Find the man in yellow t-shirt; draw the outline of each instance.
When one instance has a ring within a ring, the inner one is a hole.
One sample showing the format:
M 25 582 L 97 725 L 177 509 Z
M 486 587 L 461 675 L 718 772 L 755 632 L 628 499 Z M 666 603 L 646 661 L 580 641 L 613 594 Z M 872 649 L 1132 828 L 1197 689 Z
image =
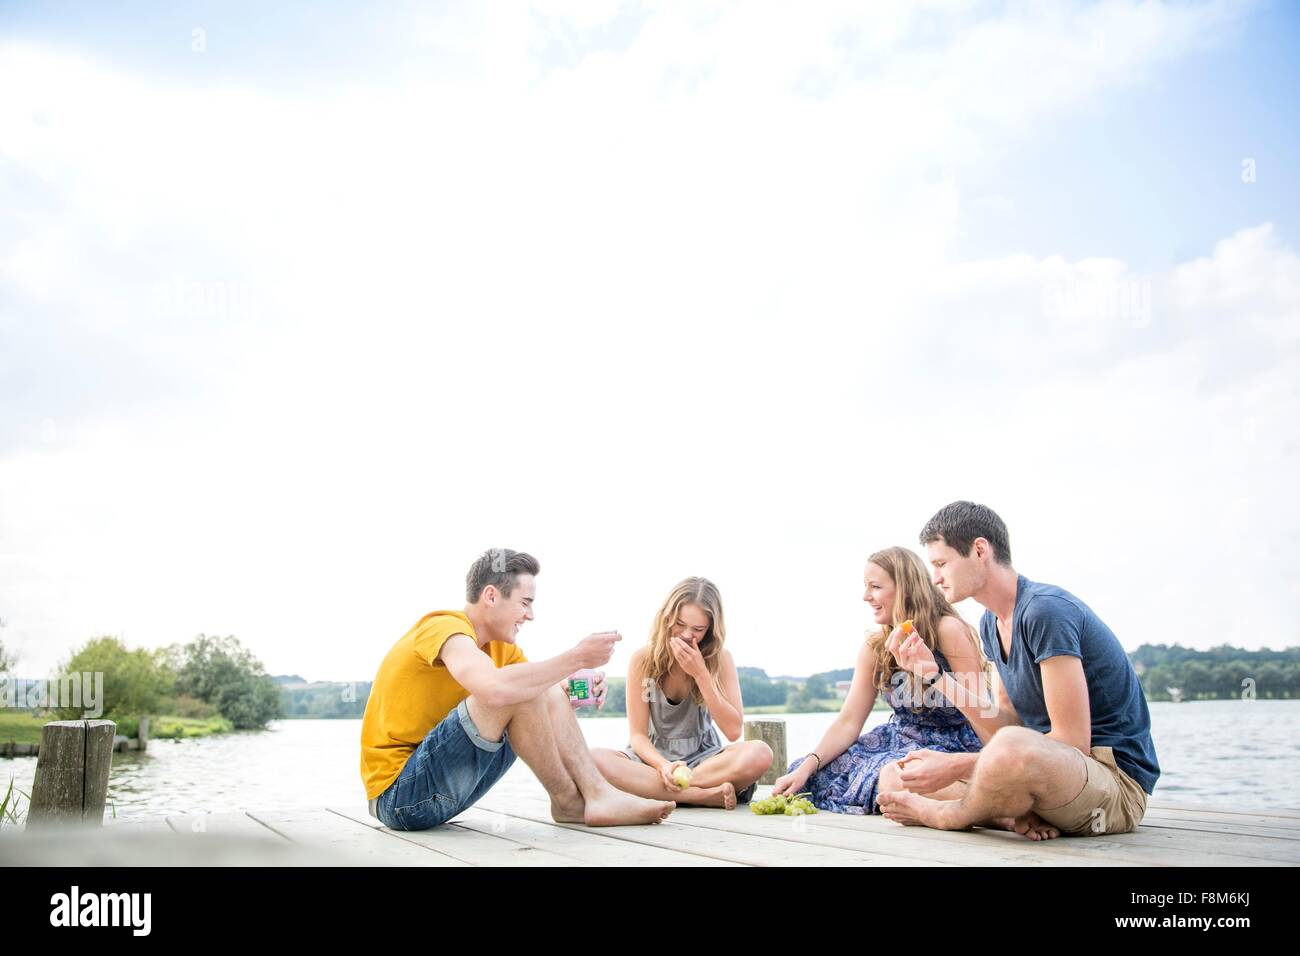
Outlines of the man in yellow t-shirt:
M 422 618 L 386 654 L 371 689 L 361 729 L 361 774 L 372 814 L 390 829 L 419 830 L 442 824 L 478 801 L 519 757 L 533 770 L 551 797 L 552 815 L 557 821 L 604 825 L 659 823 L 675 808 L 673 802 L 643 799 L 615 789 L 599 773 L 589 753 L 566 690 L 567 676 L 580 669 L 602 667 L 621 638 L 617 631 L 591 634 L 567 652 L 541 662 L 529 662 L 515 642 L 521 626 L 532 617 L 539 563 L 530 554 L 494 548 L 480 556 L 467 573 L 464 611 L 435 611 Z

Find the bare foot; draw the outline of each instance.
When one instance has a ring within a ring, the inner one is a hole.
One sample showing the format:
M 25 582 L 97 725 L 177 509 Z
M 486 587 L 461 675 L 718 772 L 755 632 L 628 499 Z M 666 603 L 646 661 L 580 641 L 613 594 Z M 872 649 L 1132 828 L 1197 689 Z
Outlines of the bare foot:
M 955 825 L 948 823 L 944 810 L 955 801 L 935 800 L 904 790 L 881 793 L 877 798 L 877 803 L 882 815 L 895 822 L 909 826 L 925 826 L 937 829 L 958 829 Z
M 1060 830 L 1045 821 L 1031 811 L 1021 817 L 1011 818 L 1003 818 L 1002 822 L 1006 823 L 1006 829 L 1018 833 L 1035 842 L 1060 837 Z
M 732 810 L 737 806 L 735 786 L 730 782 L 725 782 L 719 786 L 711 788 L 688 788 L 680 793 L 677 803 L 695 806 L 721 808 L 725 810 Z
M 581 796 L 577 795 L 573 801 L 561 801 L 551 796 L 551 813 L 553 820 L 559 823 L 584 823 L 584 807 L 585 803 Z
M 606 787 L 595 796 L 585 802 L 582 822 L 589 826 L 640 825 L 661 823 L 677 806 L 673 802 L 647 799 L 625 793 L 610 786 Z

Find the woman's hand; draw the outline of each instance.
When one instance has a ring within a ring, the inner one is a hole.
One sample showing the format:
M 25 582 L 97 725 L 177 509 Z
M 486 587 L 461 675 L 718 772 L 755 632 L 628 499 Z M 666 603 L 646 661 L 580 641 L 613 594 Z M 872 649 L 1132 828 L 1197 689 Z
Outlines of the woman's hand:
M 678 637 L 671 637 L 670 642 L 670 649 L 681 668 L 699 684 L 707 683 L 710 678 L 707 666 L 701 653 L 695 645 Z
M 678 767 L 687 767 L 685 761 L 674 761 L 676 762 L 667 763 L 660 767 L 661 778 L 669 795 L 674 796 L 680 794 L 681 789 L 673 778 L 673 774 Z
M 939 672 L 939 667 L 931 651 L 921 638 L 918 632 L 914 630 L 909 634 L 904 634 L 902 627 L 896 627 L 886 640 L 885 645 L 892 655 L 900 668 L 923 678 Z
M 909 753 L 899 761 L 900 778 L 906 789 L 914 793 L 927 794 L 943 789 L 961 778 L 963 771 L 963 766 L 957 755 L 924 749 Z
M 816 768 L 816 761 L 810 756 L 805 758 L 803 762 L 792 771 L 777 779 L 772 790 L 771 796 L 784 795 L 794 796 L 803 792 L 806 785 Z

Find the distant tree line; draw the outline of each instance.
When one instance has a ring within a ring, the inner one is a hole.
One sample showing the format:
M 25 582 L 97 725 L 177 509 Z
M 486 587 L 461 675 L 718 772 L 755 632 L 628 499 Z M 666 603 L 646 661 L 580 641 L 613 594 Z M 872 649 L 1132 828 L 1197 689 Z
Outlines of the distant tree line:
M 260 729 L 280 716 L 280 693 L 257 659 L 234 637 L 200 635 L 191 642 L 152 650 L 130 648 L 117 636 L 99 636 L 78 648 L 58 667 L 57 675 L 102 674 L 101 716 L 119 723 L 119 731 L 134 733 L 138 717 L 166 715 L 200 719 L 222 717 L 236 729 Z M 80 719 L 88 708 L 84 694 L 81 707 L 57 694 L 48 711 L 59 719 Z M 53 678 L 51 688 L 59 682 Z
M 372 682 L 306 682 L 296 675 L 274 677 L 279 687 L 282 712 L 286 718 L 345 719 L 357 719 L 363 716 Z
M 1292 699 L 1300 697 L 1300 646 L 1277 651 L 1266 649 L 1252 651 L 1225 645 L 1202 651 L 1175 645 L 1145 645 L 1130 654 L 1148 700 L 1168 700 L 1178 697 L 1184 700 L 1224 699 L 1250 697 L 1265 699 Z
M 197 718 L 224 717 L 237 729 L 260 729 L 276 718 L 360 718 L 364 713 L 371 682 L 306 682 L 296 675 L 269 677 L 258 660 L 233 637 L 200 635 L 193 641 L 156 650 L 130 649 L 116 636 L 97 637 L 76 650 L 61 667 L 61 673 L 96 672 L 104 673 L 104 716 L 133 727 L 136 716 L 163 714 Z M 1162 644 L 1143 646 L 1130 654 L 1148 700 L 1200 700 L 1237 698 L 1300 699 L 1300 647 L 1251 651 L 1226 645 L 1204 650 Z M 793 713 L 835 708 L 835 683 L 852 678 L 852 668 L 817 673 L 807 678 L 772 678 L 761 668 L 742 667 L 737 670 L 746 707 L 783 707 Z M 626 679 L 610 676 L 604 715 L 626 714 Z M 14 662 L 0 645 L 0 680 Z M 55 709 L 61 719 L 81 716 L 75 708 Z M 598 716 L 582 708 L 580 716 Z

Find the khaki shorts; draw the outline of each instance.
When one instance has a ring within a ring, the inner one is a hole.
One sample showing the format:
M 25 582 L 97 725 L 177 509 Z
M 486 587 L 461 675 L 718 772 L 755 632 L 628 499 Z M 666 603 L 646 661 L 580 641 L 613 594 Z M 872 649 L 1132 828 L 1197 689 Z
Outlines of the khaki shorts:
M 1136 831 L 1147 807 L 1147 795 L 1140 785 L 1116 766 L 1112 747 L 1091 747 L 1090 757 L 1084 757 L 1087 773 L 1087 780 L 1081 792 L 1068 804 L 1048 810 L 1035 809 L 1035 813 L 1045 821 L 1060 829 L 1063 834 L 1078 836 L 1095 836 Z

